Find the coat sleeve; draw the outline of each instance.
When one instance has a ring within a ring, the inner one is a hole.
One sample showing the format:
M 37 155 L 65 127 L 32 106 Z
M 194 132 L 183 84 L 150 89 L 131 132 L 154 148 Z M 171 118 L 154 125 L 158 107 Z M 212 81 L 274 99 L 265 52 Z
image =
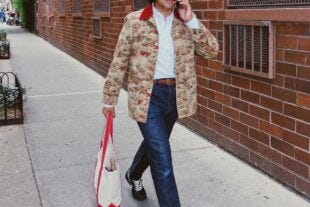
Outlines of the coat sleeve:
M 214 35 L 210 33 L 208 29 L 198 20 L 199 21 L 200 29 L 190 29 L 190 30 L 195 47 L 195 51 L 197 54 L 202 56 L 206 58 L 212 58 L 216 56 L 219 50 L 219 45 L 217 40 L 214 36 Z
M 120 90 L 124 77 L 125 73 L 127 70 L 129 61 L 132 42 L 132 30 L 131 26 L 130 19 L 127 14 L 125 18 L 123 26 L 116 45 L 113 57 L 105 83 L 103 89 L 103 104 L 108 105 L 115 106 L 117 103 Z

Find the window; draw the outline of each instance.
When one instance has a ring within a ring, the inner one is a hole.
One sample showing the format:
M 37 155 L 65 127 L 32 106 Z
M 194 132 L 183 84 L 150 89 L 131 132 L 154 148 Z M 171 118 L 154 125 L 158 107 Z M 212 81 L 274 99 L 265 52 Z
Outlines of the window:
M 148 2 L 147 0 L 133 0 L 134 10 L 139 10 L 147 6 Z
M 58 12 L 59 16 L 65 16 L 65 0 L 59 0 L 59 11 Z
M 310 5 L 310 0 L 229 0 L 228 3 L 228 8 L 240 8 L 259 7 L 294 7 Z
M 48 6 L 47 2 L 43 1 L 42 4 L 42 16 L 47 16 L 49 13 L 49 4 Z
M 271 22 L 265 21 L 260 22 L 254 21 L 240 21 L 236 22 L 224 22 L 224 64 L 226 68 L 231 70 L 256 76 L 270 79 L 274 78 L 274 49 L 275 45 L 274 36 L 274 28 Z
M 106 12 L 110 12 L 110 0 L 95 0 L 94 5 L 94 12 L 99 12 L 99 13 L 103 12 L 101 13 Z
M 82 7 L 81 3 L 82 5 L 82 0 L 72 0 L 72 13 L 74 14 L 78 14 L 78 15 L 82 13 Z
M 95 38 L 100 39 L 101 37 L 101 18 L 96 18 L 95 16 L 92 20 L 92 36 Z
M 54 16 L 50 16 L 48 19 L 49 23 L 49 27 L 51 28 L 55 26 Z
M 42 17 L 42 29 L 45 29 L 46 25 L 46 17 Z
M 225 11 L 225 16 L 226 20 L 252 20 L 257 21 L 261 20 L 276 21 L 303 21 L 309 22 L 310 16 L 310 0 L 228 0 Z
M 49 15 L 52 15 L 50 16 L 54 15 L 55 9 L 55 0 L 49 0 Z
M 41 8 L 39 5 L 40 12 L 41 10 L 42 15 L 45 15 L 46 11 L 45 9 L 46 5 L 46 1 L 44 0 L 42 0 Z

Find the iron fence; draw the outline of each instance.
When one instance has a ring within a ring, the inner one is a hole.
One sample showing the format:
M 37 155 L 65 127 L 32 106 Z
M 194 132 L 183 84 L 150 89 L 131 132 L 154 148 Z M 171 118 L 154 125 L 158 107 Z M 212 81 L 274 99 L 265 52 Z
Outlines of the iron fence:
M 4 30 L 0 30 L 0 41 L 2 41 L 6 40 L 6 32 Z
M 258 8 L 271 7 L 299 7 L 310 6 L 310 0 L 229 0 L 228 3 L 228 8 L 245 8 L 254 7 Z
M 3 40 L 5 41 L 0 41 L 0 59 L 9 59 L 11 57 L 10 46 L 10 42 L 7 40 Z
M 6 39 L 6 35 L 7 36 L 5 31 L 4 30 L 0 30 L 0 59 L 6 59 L 10 58 L 11 55 L 10 50 L 10 42 Z
M 24 89 L 22 88 L 20 83 L 17 77 L 14 73 L 10 72 L 0 72 L 0 125 L 22 124 L 23 122 L 23 97 Z

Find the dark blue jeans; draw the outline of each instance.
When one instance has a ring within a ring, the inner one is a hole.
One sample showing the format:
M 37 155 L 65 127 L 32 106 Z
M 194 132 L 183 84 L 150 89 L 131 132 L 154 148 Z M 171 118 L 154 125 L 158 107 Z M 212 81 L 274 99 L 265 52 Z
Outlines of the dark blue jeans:
M 131 169 L 131 174 L 133 179 L 137 179 L 141 178 L 143 173 L 148 166 L 150 166 L 152 176 L 160 206 L 161 207 L 180 207 L 180 203 L 176 184 L 173 169 L 169 138 L 173 127 L 178 117 L 176 105 L 176 96 L 175 85 L 171 86 L 165 85 L 154 85 L 152 92 L 149 108 L 147 122 L 143 123 L 138 122 L 139 127 L 144 139 L 136 154 L 130 169 Z

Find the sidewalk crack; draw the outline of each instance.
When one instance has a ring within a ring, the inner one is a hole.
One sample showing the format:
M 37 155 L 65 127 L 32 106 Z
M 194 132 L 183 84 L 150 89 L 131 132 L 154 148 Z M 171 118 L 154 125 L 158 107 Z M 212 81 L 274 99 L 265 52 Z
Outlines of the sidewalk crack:
M 25 142 L 26 143 L 27 151 L 29 158 L 31 166 L 32 174 L 34 179 L 35 185 L 38 195 L 40 203 L 40 206 L 43 207 L 43 204 L 41 195 L 39 190 L 37 178 L 35 172 L 33 165 L 31 154 L 29 148 L 28 141 L 26 135 L 25 128 L 23 125 L 23 130 Z

